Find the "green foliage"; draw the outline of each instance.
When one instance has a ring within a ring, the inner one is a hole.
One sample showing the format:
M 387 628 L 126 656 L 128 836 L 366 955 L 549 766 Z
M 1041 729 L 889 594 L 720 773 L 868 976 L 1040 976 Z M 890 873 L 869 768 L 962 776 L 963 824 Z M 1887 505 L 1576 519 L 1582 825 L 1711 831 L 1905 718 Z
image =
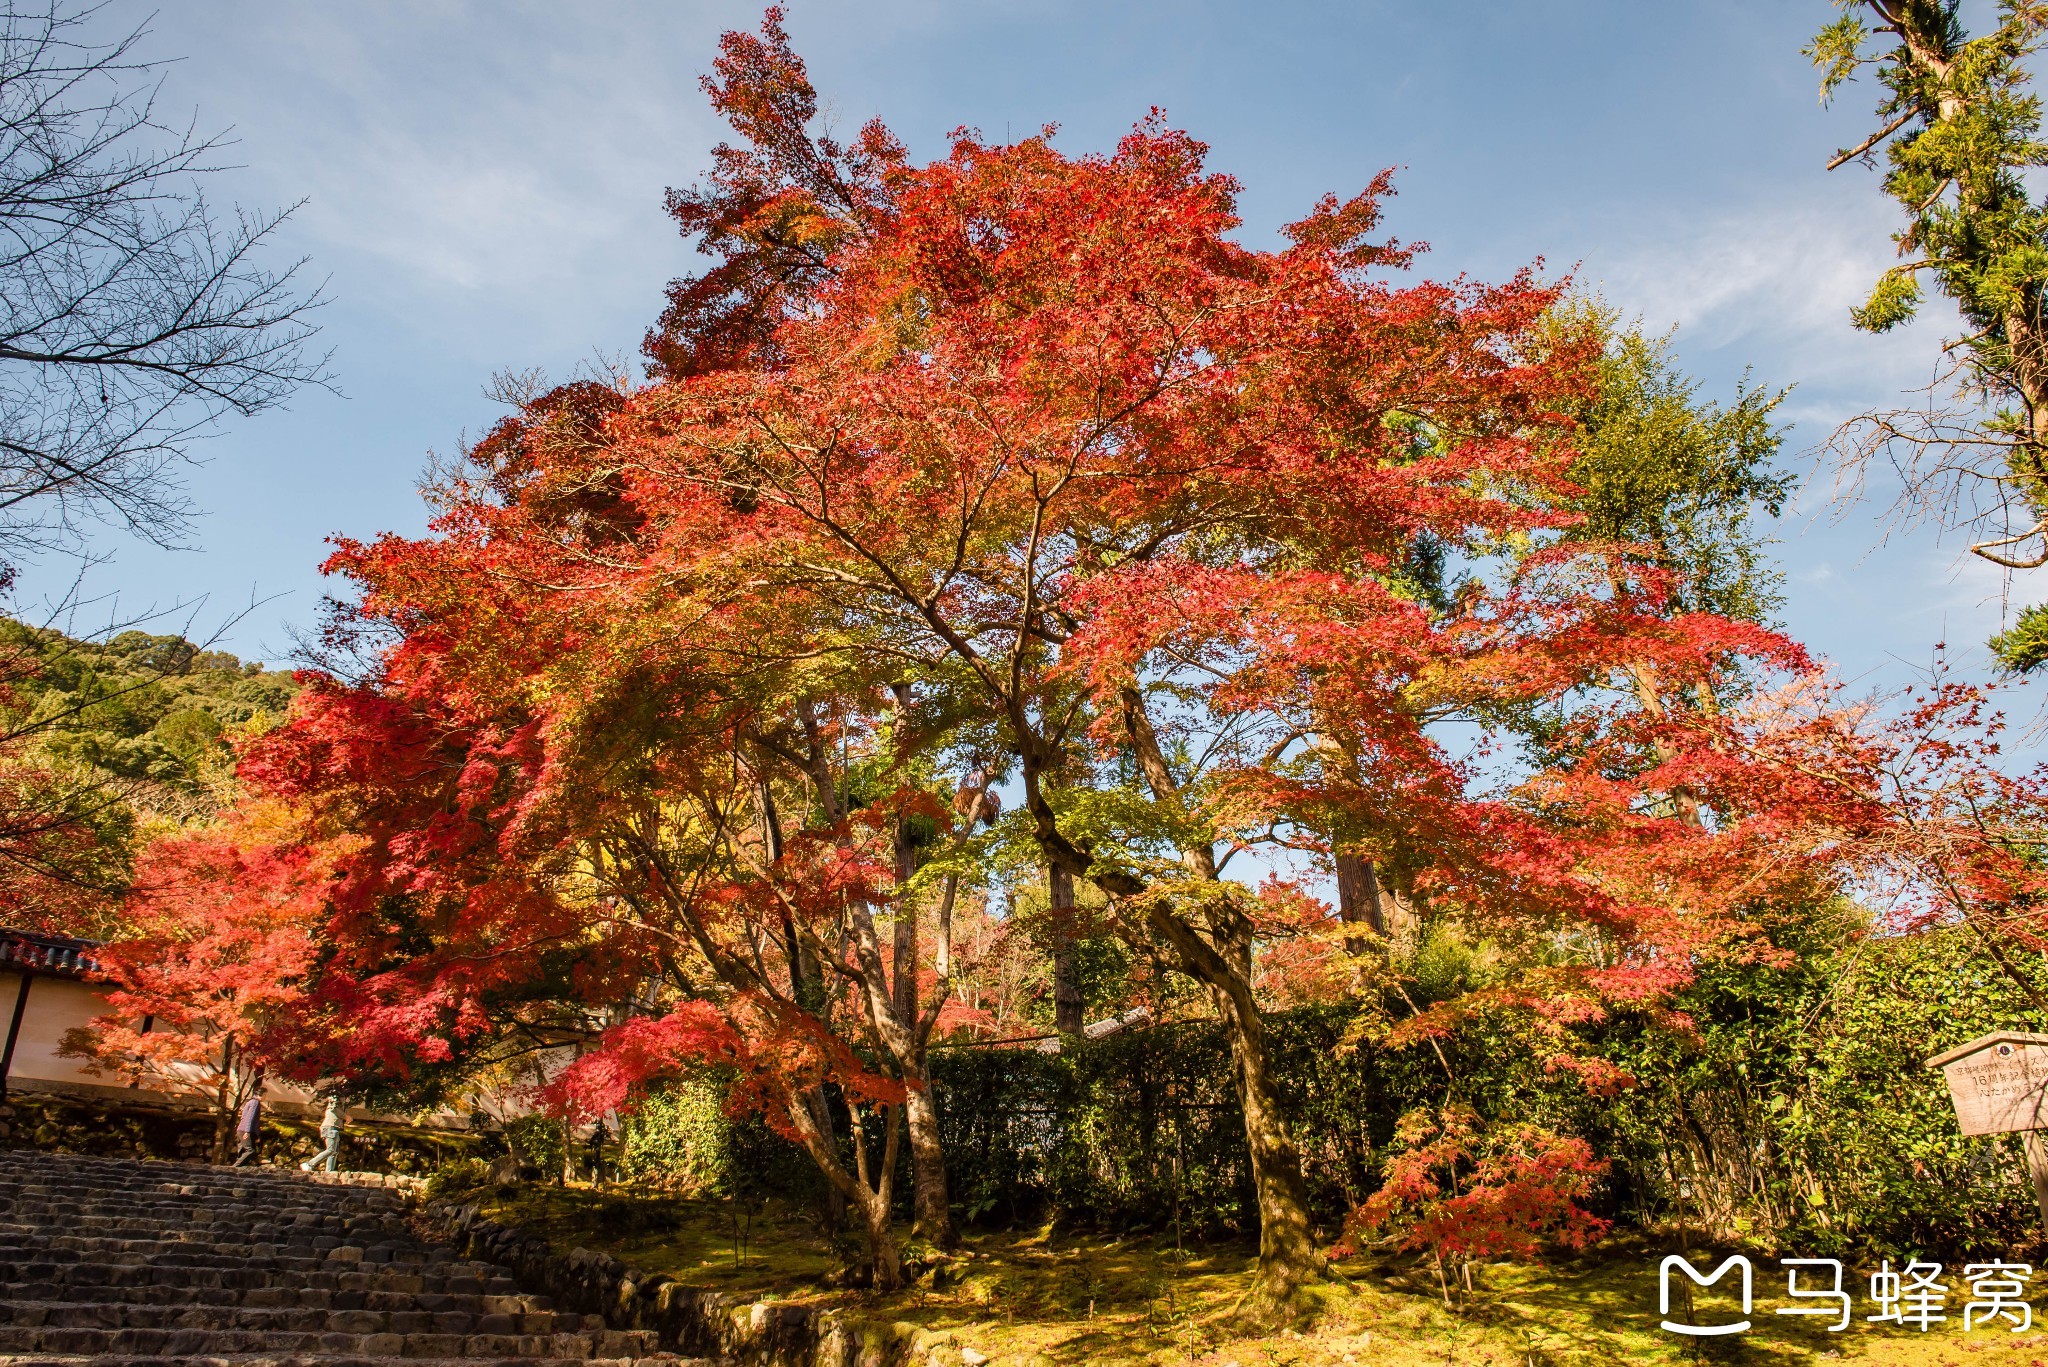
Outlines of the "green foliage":
M 535 1114 L 515 1118 L 505 1126 L 505 1138 L 510 1151 L 520 1165 L 538 1168 L 544 1174 L 558 1174 L 563 1171 L 567 1149 L 567 1136 L 562 1122 L 550 1116 Z
M 425 1195 L 432 1200 L 459 1198 L 481 1190 L 491 1183 L 490 1165 L 477 1157 L 462 1157 L 445 1164 L 435 1170 L 428 1178 L 425 1185 Z
M 2010 628 L 1993 636 L 1988 643 L 1995 656 L 2006 669 L 2021 673 L 2029 672 L 2048 659 L 2048 605 L 2033 605 L 2023 610 Z
M 1821 70 L 1823 102 L 1866 68 L 1883 88 L 1870 136 L 1837 154 L 1830 167 L 1886 156 L 1884 189 L 1904 213 L 1905 227 L 1894 236 L 1902 261 L 1879 276 L 1866 303 L 1851 312 L 1856 328 L 1883 333 L 1916 316 L 1925 276 L 1958 307 L 1968 331 L 1942 348 L 1943 383 L 1953 386 L 1955 403 L 1865 417 L 1842 442 L 1855 464 L 1885 450 L 1907 479 L 1900 506 L 1985 524 L 1972 551 L 2009 570 L 2048 565 L 2048 327 L 2044 327 L 2044 289 L 2048 289 L 2048 206 L 2030 195 L 2048 155 L 2027 65 L 2048 33 L 2048 5 L 2041 0 L 1999 0 L 1991 28 L 1972 38 L 1962 24 L 1959 0 L 1835 0 L 1844 15 L 1823 29 L 1805 51 Z M 2012 642 L 1994 648 L 2013 668 L 2032 668 L 2041 656 Z
M 724 1113 L 724 1092 L 711 1077 L 699 1076 L 674 1081 L 650 1093 L 626 1121 L 621 1174 L 627 1180 L 650 1179 L 698 1193 L 720 1192 L 730 1181 L 734 1165 L 733 1124 Z
M 727 1114 L 726 1099 L 733 1078 L 725 1071 L 712 1069 L 674 1080 L 652 1090 L 625 1119 L 620 1177 L 627 1182 L 651 1183 L 700 1197 L 717 1197 L 752 1203 L 769 1192 L 800 1201 L 818 1192 L 821 1179 L 807 1157 L 793 1145 L 775 1137 L 756 1116 L 735 1118 Z
M 0 650 L 22 660 L 6 707 L 13 725 L 27 728 L 47 755 L 120 779 L 141 780 L 197 799 L 212 783 L 223 778 L 232 758 L 228 737 L 267 726 L 280 719 L 299 688 L 292 676 L 220 651 L 203 651 L 182 637 L 127 631 L 104 642 L 86 641 L 0 617 Z
M 1921 295 L 1919 282 L 1909 271 L 1891 271 L 1880 277 L 1865 304 L 1852 308 L 1851 317 L 1856 327 L 1869 332 L 1882 333 L 1911 320 L 1916 312 Z
M 1823 28 L 1806 51 L 1822 72 L 1821 95 L 1824 104 L 1829 102 L 1839 87 L 1851 79 L 1862 63 L 1862 48 L 1869 35 L 1868 27 L 1856 13 L 1847 13 Z
M 1067 932 L 1074 936 L 1070 947 L 1075 981 L 1080 991 L 1085 1018 L 1093 1020 L 1137 998 L 1142 977 L 1149 996 L 1158 997 L 1162 987 L 1156 968 L 1142 962 L 1126 939 L 1102 933 L 1108 920 L 1108 898 L 1087 880 L 1076 880 Z M 1030 959 L 1029 990 L 1015 1009 L 1037 1029 L 1053 1030 L 1055 1011 L 1052 956 L 1062 927 L 1055 922 L 1038 850 L 1019 841 L 1020 857 L 1012 864 L 1020 879 L 1011 885 L 1007 923 L 1026 936 L 1035 952 Z
M 2048 238 L 2048 215 L 2030 201 L 2023 173 L 2048 162 L 2048 146 L 2040 140 L 2040 100 L 2024 91 L 2029 79 L 2023 62 L 2038 46 L 2048 14 L 2036 0 L 2001 0 L 1996 26 L 1973 40 L 1962 27 L 1957 0 L 1928 0 L 1901 6 L 1900 29 L 1874 32 L 1863 20 L 1864 0 L 1836 0 L 1846 14 L 1822 31 L 1805 51 L 1821 69 L 1824 100 L 1868 66 L 1886 90 L 1875 111 L 1883 126 L 1899 128 L 1889 139 L 1885 189 L 1908 214 L 1899 245 L 1916 260 L 1888 273 L 1857 318 L 1858 326 L 1880 331 L 1911 316 L 1917 292 L 1913 274 L 1929 269 L 1980 335 L 1970 347 L 1995 369 L 2009 365 L 2004 332 L 2007 316 L 2035 295 L 2045 279 L 2040 248 Z M 1869 154 L 1886 139 L 1881 134 L 1863 148 Z M 1858 154 L 1850 147 L 1837 160 Z
M 1775 465 L 1784 437 L 1774 415 L 1788 391 L 1740 387 L 1728 406 L 1700 398 L 1698 382 L 1683 372 L 1671 353 L 1671 334 L 1651 338 L 1597 300 L 1577 300 L 1558 310 L 1552 324 L 1562 333 L 1590 329 L 1601 343 L 1596 396 L 1575 415 L 1581 423 L 1571 478 L 1584 490 L 1572 506 L 1585 519 L 1574 535 L 1590 541 L 1631 544 L 1676 578 L 1676 608 L 1762 622 L 1779 607 L 1781 577 L 1769 562 L 1770 539 L 1757 529 L 1758 516 L 1779 516 L 1796 483 L 1795 477 Z
M 28 928 L 90 936 L 117 934 L 135 851 L 154 837 L 212 817 L 233 798 L 233 738 L 259 731 L 279 720 L 298 686 L 290 676 L 197 647 L 180 637 L 126 631 L 104 640 L 83 640 L 0 616 L 0 793 L 8 810 L 9 843 L 0 899 L 10 907 L 9 918 Z
M 1690 1039 L 1622 1024 L 1607 1041 L 1608 1054 L 1639 1077 L 1615 1109 L 1616 1138 L 1630 1154 L 1636 1181 L 1667 1210 L 1680 1183 L 1692 1193 L 1690 1217 L 1715 1227 L 1822 1252 L 1857 1246 L 1958 1255 L 2025 1249 L 2042 1238 L 2018 1143 L 1961 1137 L 1941 1076 L 1921 1066 L 1927 1056 L 1997 1028 L 2042 1029 L 2044 1024 L 2017 987 L 1980 952 L 1959 928 L 1914 937 L 1864 939 L 1838 930 L 1835 944 L 1804 953 L 1789 967 L 1710 965 L 1682 1003 L 1697 1032 Z M 2037 982 L 2048 986 L 2048 971 L 2031 964 Z

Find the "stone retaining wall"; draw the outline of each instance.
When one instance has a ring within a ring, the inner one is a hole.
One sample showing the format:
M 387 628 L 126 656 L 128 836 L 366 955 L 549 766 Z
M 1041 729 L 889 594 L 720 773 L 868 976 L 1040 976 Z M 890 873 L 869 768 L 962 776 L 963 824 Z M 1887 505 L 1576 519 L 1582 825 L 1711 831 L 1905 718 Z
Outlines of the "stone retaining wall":
M 541 1236 L 489 1220 L 474 1203 L 430 1202 L 421 1213 L 431 1233 L 454 1246 L 461 1256 L 488 1260 L 512 1269 L 527 1289 L 552 1296 L 560 1306 L 583 1313 L 603 1315 L 613 1329 L 655 1330 L 664 1349 L 686 1355 L 723 1358 L 746 1367 L 961 1367 L 964 1357 L 947 1336 L 907 1323 L 863 1319 L 844 1310 L 801 1304 L 751 1301 L 729 1294 L 685 1286 L 667 1277 L 631 1268 L 612 1256 L 581 1248 L 560 1254 Z

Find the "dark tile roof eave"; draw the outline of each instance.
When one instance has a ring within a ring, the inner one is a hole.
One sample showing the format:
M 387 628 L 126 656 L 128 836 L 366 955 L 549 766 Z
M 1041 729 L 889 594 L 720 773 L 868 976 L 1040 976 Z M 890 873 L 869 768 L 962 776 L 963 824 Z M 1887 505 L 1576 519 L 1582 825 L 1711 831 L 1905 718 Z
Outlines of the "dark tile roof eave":
M 70 937 L 37 934 L 0 927 L 0 970 L 26 971 L 33 974 L 85 980 L 97 971 L 97 963 L 92 952 L 102 942 Z

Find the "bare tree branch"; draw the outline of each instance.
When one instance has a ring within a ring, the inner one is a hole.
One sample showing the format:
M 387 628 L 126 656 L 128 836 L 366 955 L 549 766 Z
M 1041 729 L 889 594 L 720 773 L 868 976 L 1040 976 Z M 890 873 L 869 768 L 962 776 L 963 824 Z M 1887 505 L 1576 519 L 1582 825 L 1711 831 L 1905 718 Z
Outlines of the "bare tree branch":
M 274 272 L 258 260 L 289 212 L 216 214 L 203 191 L 203 178 L 222 170 L 226 140 L 160 120 L 158 65 L 135 56 L 146 28 L 107 44 L 85 36 L 102 6 L 67 0 L 0 0 L 0 560 L 15 561 L 40 548 L 74 547 L 88 523 L 114 523 L 163 545 L 181 540 L 193 514 L 176 477 L 194 442 L 230 415 L 248 416 L 279 405 L 304 384 L 334 388 L 325 357 L 308 351 L 320 290 L 302 286 L 303 260 Z

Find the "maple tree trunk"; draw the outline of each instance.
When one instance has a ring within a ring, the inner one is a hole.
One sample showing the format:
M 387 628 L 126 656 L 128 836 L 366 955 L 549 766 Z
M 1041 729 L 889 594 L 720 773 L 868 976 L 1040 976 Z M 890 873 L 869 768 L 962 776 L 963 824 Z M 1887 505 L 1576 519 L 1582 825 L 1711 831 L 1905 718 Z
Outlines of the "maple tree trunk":
M 948 1186 L 935 1101 L 929 1086 L 927 1055 L 918 1031 L 919 1001 L 917 973 L 919 942 L 916 911 L 903 891 L 916 872 L 916 851 L 904 826 L 899 822 L 895 839 L 896 884 L 899 890 L 892 947 L 893 1005 L 904 1043 L 894 1048 L 908 1085 L 904 1111 L 911 1153 L 915 1234 L 942 1249 L 956 1246 L 958 1239 L 950 1215 Z
M 884 1197 L 871 1194 L 860 1201 L 864 1234 L 867 1241 L 870 1273 L 873 1290 L 880 1292 L 894 1291 L 902 1286 L 901 1256 L 890 1222 L 889 1201 Z
M 836 1147 L 835 1128 L 825 1087 L 822 1083 L 804 1093 L 803 1101 L 813 1123 L 822 1135 L 828 1148 Z M 845 1195 L 834 1183 L 827 1181 L 824 1188 L 822 1212 L 828 1232 L 836 1233 L 845 1222 L 848 1207 Z
M 886 1122 L 887 1137 L 877 1162 L 871 1162 L 867 1138 L 857 1103 L 850 1103 L 849 1116 L 855 1171 L 849 1173 L 827 1131 L 819 1128 L 813 1109 L 806 1097 L 785 1093 L 784 1107 L 798 1138 L 828 1182 L 860 1214 L 872 1287 L 880 1292 L 898 1289 L 902 1283 L 901 1257 L 890 1222 L 892 1175 L 898 1154 L 898 1129 L 893 1116 Z
M 948 1182 L 935 1101 L 927 1076 L 906 1090 L 905 1114 L 912 1164 L 915 1235 L 937 1247 L 950 1249 L 958 1244 L 958 1235 L 950 1216 Z
M 1256 1324 L 1278 1324 L 1294 1318 L 1303 1289 L 1323 1276 L 1327 1267 L 1313 1237 L 1299 1152 L 1286 1127 L 1284 1107 L 1274 1082 L 1262 1019 L 1252 1002 L 1248 980 L 1229 985 L 1212 984 L 1212 993 L 1229 1039 L 1260 1216 L 1259 1268 L 1256 1281 L 1239 1311 Z
M 1076 970 L 1074 947 L 1076 938 L 1074 885 L 1072 873 L 1057 863 L 1052 863 L 1048 870 L 1055 1019 L 1055 1030 L 1062 1034 L 1080 1034 L 1084 1025 L 1085 1008 Z
M 1208 986 L 1229 1039 L 1260 1214 L 1259 1273 L 1238 1311 L 1249 1323 L 1266 1327 L 1295 1319 L 1306 1287 L 1323 1276 L 1327 1267 L 1313 1239 L 1299 1154 L 1286 1128 L 1284 1107 L 1274 1086 L 1262 1020 L 1252 987 L 1253 929 L 1250 919 L 1226 903 L 1205 910 L 1206 935 L 1166 905 L 1155 902 L 1146 914 L 1148 926 L 1176 951 L 1184 970 Z M 1136 686 L 1120 689 L 1126 732 L 1148 784 L 1159 797 L 1178 800 L 1178 792 Z M 1214 884 L 1219 873 L 1212 846 L 1198 843 L 1183 847 L 1183 862 L 1198 879 Z M 1142 883 L 1096 880 L 1108 893 L 1128 895 L 1146 891 Z
M 928 1052 L 917 1017 L 914 976 L 910 978 L 911 1010 L 904 1011 L 900 992 L 908 975 L 897 975 L 891 983 L 882 982 L 878 959 L 867 951 L 867 1007 L 885 1049 L 895 1061 L 908 1091 L 902 1113 L 910 1142 L 916 1234 L 938 1247 L 951 1248 L 958 1242 L 950 1215 L 948 1186 L 935 1101 L 929 1086 Z M 872 923 L 866 937 L 872 940 Z

